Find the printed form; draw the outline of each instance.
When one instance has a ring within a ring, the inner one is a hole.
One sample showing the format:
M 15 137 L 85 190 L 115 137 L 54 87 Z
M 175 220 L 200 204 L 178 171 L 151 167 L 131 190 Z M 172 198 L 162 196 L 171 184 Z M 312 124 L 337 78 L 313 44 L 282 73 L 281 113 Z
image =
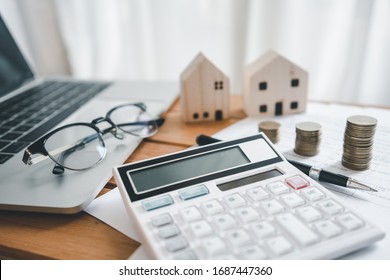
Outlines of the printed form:
M 378 192 L 370 192 L 344 188 L 321 182 L 325 186 L 333 190 L 341 193 L 377 204 L 390 209 L 390 141 L 388 140 L 390 135 L 390 110 L 362 107 L 328 104 L 312 102 L 308 104 L 306 113 L 268 118 L 246 118 L 227 128 L 214 135 L 214 137 L 221 139 L 226 140 L 247 136 L 258 132 L 258 123 L 265 120 L 272 120 L 280 123 L 280 141 L 275 145 L 278 149 L 287 159 L 299 161 L 313 166 L 322 168 L 328 171 L 345 175 L 353 178 L 369 185 L 378 190 Z M 374 138 L 373 158 L 370 169 L 365 171 L 353 171 L 342 166 L 341 161 L 343 150 L 343 140 L 346 123 L 347 118 L 353 115 L 367 115 L 376 118 L 378 122 Z M 298 155 L 294 151 L 296 134 L 295 129 L 296 124 L 304 121 L 310 121 L 319 123 L 322 127 L 322 138 L 320 146 L 320 151 L 316 156 L 308 157 Z

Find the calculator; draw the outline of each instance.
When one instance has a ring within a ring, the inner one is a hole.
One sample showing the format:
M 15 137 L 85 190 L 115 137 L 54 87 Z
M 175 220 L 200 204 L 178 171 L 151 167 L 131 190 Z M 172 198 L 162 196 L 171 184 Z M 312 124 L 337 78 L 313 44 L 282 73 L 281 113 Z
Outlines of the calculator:
M 264 133 L 260 133 L 249 137 L 228 141 L 223 141 L 137 162 L 114 167 L 113 173 L 130 219 L 134 223 L 142 242 L 151 258 L 156 259 L 333 259 L 367 246 L 383 238 L 385 234 L 378 228 L 349 208 L 332 193 L 291 165 L 273 145 Z

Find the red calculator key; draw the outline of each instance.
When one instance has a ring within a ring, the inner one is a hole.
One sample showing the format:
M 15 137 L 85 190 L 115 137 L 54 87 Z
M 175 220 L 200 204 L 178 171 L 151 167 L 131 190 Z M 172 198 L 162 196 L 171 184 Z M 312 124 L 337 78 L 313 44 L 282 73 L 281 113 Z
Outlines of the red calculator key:
M 297 175 L 286 179 L 286 183 L 291 187 L 296 190 L 298 190 L 306 187 L 310 185 L 308 181 L 303 178 L 299 175 Z

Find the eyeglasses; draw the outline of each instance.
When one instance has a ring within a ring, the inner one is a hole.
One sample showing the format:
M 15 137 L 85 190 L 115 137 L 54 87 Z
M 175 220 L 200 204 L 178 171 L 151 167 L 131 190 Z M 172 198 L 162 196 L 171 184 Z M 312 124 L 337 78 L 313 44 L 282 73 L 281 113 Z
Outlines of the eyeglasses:
M 122 140 L 124 137 L 121 132 L 144 138 L 155 134 L 164 121 L 163 119 L 153 119 L 146 110 L 146 105 L 142 103 L 134 103 L 117 106 L 108 111 L 105 117 L 96 118 L 90 123 L 73 123 L 58 128 L 45 135 L 30 145 L 25 151 L 23 158 L 23 162 L 28 165 L 32 165 L 49 158 L 56 163 L 53 169 L 53 174 L 63 174 L 65 169 L 77 171 L 88 169 L 95 166 L 102 161 L 106 154 L 106 148 L 103 139 L 103 135 L 110 133 L 116 138 Z M 109 127 L 101 130 L 96 125 L 103 122 L 109 123 Z

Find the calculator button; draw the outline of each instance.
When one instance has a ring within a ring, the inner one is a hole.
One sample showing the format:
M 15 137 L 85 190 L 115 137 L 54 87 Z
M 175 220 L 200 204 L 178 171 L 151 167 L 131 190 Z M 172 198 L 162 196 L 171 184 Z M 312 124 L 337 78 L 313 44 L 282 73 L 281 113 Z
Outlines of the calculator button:
M 273 253 L 279 256 L 287 253 L 291 251 L 293 248 L 292 244 L 285 238 L 281 236 L 276 237 L 272 238 L 271 238 L 266 241 L 266 243 Z
M 167 240 L 166 242 L 166 246 L 167 250 L 171 252 L 175 252 L 183 249 L 187 247 L 188 246 L 188 242 L 184 237 L 180 236 L 179 237 L 175 237 Z
M 274 200 L 271 200 L 263 202 L 260 204 L 263 210 L 264 209 L 267 213 L 271 215 L 274 214 L 282 212 L 284 209 L 284 208 L 278 201 Z
M 191 199 L 208 194 L 209 192 L 205 185 L 201 185 L 193 187 L 179 191 L 179 195 L 182 200 L 187 200 Z
M 310 229 L 293 215 L 290 213 L 286 213 L 288 214 L 284 214 L 277 217 L 277 220 L 281 226 L 297 240 L 301 245 L 306 246 L 314 243 L 318 240 L 318 236 Z
M 255 221 L 259 219 L 259 215 L 254 209 L 250 207 L 246 207 L 237 211 L 237 217 L 244 223 L 249 223 Z
M 298 210 L 298 214 L 307 222 L 312 222 L 317 220 L 321 218 L 322 216 L 322 214 L 312 206 L 309 206 Z
M 328 220 L 326 221 L 322 221 L 315 224 L 316 229 L 324 236 L 330 238 L 338 235 L 342 233 L 342 232 L 341 228 L 336 225 L 332 222 Z
M 364 225 L 363 221 L 358 218 L 352 214 L 350 213 L 343 215 L 337 217 L 338 222 L 345 228 L 348 230 L 354 230 L 363 226 Z
M 168 214 L 164 214 L 152 218 L 151 221 L 154 226 L 158 227 L 169 224 L 173 222 L 172 217 Z
M 180 232 L 179 228 L 175 225 L 168 225 L 159 228 L 158 233 L 161 238 L 165 239 L 178 235 Z
M 230 214 L 223 214 L 223 215 L 217 216 L 214 218 L 214 222 L 216 225 L 221 231 L 233 228 L 234 227 L 238 224 L 237 223 Z
M 270 196 L 268 192 L 266 192 L 263 188 L 259 187 L 252 189 L 247 191 L 246 193 L 248 197 L 249 197 L 254 201 L 259 201 L 268 198 Z
M 213 200 L 206 202 L 202 205 L 205 212 L 209 215 L 214 215 L 223 212 L 224 210 L 223 206 L 216 200 Z
M 250 236 L 242 229 L 239 229 L 239 230 L 232 232 L 230 232 L 227 234 L 227 238 L 231 244 L 235 247 L 238 247 L 250 244 L 251 240 Z
M 246 201 L 238 194 L 235 194 L 228 196 L 224 198 L 224 202 L 228 205 L 228 207 L 232 208 L 236 208 L 241 207 L 246 205 Z
M 300 196 L 295 193 L 291 193 L 284 195 L 281 197 L 284 203 L 289 206 L 289 207 L 294 208 L 298 206 L 303 205 L 305 202 L 305 200 L 300 197 Z
M 170 195 L 166 195 L 164 196 L 152 199 L 142 202 L 142 205 L 145 210 L 148 211 L 154 210 L 163 207 L 168 206 L 174 203 L 174 202 Z
M 244 248 L 240 250 L 240 254 L 242 257 L 242 259 L 253 260 L 258 260 L 267 258 L 267 255 L 265 251 L 261 249 L 257 246 L 249 246 L 251 247 Z
M 328 200 L 320 202 L 319 201 L 318 205 L 322 211 L 329 215 L 333 215 L 339 213 L 343 211 L 343 207 L 336 203 L 335 201 L 331 200 Z
M 214 232 L 213 231 L 210 225 L 205 221 L 197 221 L 199 222 L 194 222 L 189 225 L 190 228 L 193 235 L 199 238 L 205 237 L 210 235 Z
M 183 209 L 180 213 L 181 215 L 181 216 L 185 222 L 190 222 L 203 219 L 202 218 L 202 216 L 199 210 L 194 206 Z
M 203 247 L 208 256 L 211 257 L 225 253 L 227 248 L 225 243 L 218 237 L 213 237 L 203 242 Z
M 276 229 L 268 222 L 264 221 L 266 222 L 263 222 L 255 224 L 251 227 L 256 236 L 261 239 L 265 237 L 268 237 L 273 235 L 276 233 Z
M 186 252 L 181 252 L 177 254 L 174 255 L 174 259 L 179 260 L 197 260 L 198 258 L 194 251 L 184 251 Z
M 299 175 L 297 175 L 286 179 L 286 183 L 294 189 L 296 190 L 304 188 L 308 186 L 309 186 L 309 182 Z
M 311 188 L 306 188 L 302 190 L 303 195 L 308 199 L 312 201 L 315 201 L 320 199 L 324 197 L 324 194 L 318 189 L 314 187 L 309 187 Z
M 277 195 L 288 192 L 289 190 L 289 188 L 284 184 L 280 181 L 278 181 L 267 185 L 267 187 L 270 191 L 276 195 Z

